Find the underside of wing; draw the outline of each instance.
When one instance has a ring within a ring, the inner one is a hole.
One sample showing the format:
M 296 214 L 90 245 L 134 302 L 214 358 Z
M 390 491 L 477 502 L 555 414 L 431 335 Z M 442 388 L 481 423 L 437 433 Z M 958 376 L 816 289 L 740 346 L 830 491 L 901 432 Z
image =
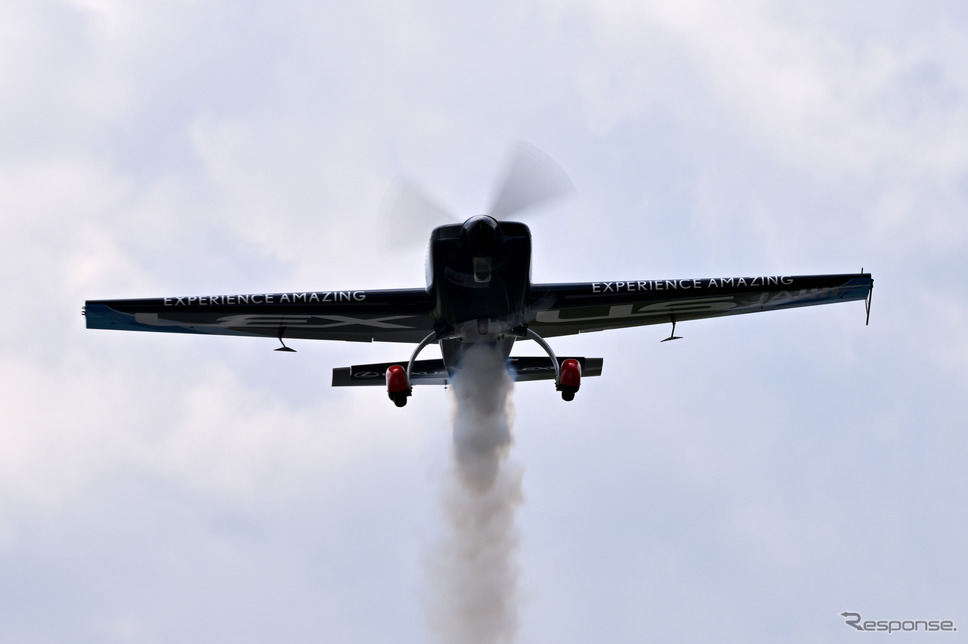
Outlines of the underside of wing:
M 869 302 L 873 281 L 870 273 L 805 276 L 775 276 L 600 282 L 569 284 L 534 285 L 531 290 L 529 327 L 542 336 L 548 337 L 644 325 L 662 324 L 707 318 L 859 300 Z
M 84 310 L 87 328 L 160 332 L 271 337 L 287 339 L 311 339 L 352 341 L 419 342 L 433 330 L 428 294 L 422 289 L 399 290 L 291 292 L 287 293 L 176 297 L 151 299 L 99 300 L 87 301 Z

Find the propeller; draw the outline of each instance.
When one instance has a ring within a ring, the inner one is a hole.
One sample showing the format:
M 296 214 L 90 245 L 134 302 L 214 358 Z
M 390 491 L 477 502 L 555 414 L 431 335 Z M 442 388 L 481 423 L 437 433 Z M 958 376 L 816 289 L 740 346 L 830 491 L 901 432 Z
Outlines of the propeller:
M 513 148 L 505 165 L 505 170 L 492 198 L 487 215 L 499 220 L 519 217 L 526 211 L 533 211 L 535 207 L 574 193 L 574 186 L 562 168 L 549 156 L 533 145 L 520 141 Z M 459 223 L 464 220 L 431 198 L 425 190 L 412 181 L 399 177 L 390 184 L 381 204 L 378 231 L 380 245 L 386 249 L 403 249 L 425 242 L 432 228 L 450 223 Z
M 377 234 L 380 247 L 385 250 L 405 250 L 421 244 L 426 241 L 432 229 L 455 221 L 457 215 L 428 196 L 427 192 L 411 180 L 397 176 L 388 188 L 381 203 L 378 221 Z
M 495 192 L 488 214 L 498 220 L 510 218 L 541 204 L 555 200 L 575 192 L 574 186 L 564 170 L 548 155 L 533 145 L 519 141 L 510 155 L 503 178 Z

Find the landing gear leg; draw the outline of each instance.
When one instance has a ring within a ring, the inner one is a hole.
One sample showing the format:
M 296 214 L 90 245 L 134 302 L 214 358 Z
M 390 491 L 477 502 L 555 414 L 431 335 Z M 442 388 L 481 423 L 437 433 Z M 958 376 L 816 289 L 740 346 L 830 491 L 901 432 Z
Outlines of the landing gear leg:
M 564 401 L 572 401 L 580 386 L 581 366 L 577 360 L 569 359 L 560 364 L 550 345 L 529 327 L 526 334 L 541 346 L 548 354 L 554 366 L 556 390 L 560 392 Z
M 416 357 L 428 344 L 436 338 L 436 332 L 430 334 L 421 341 L 413 352 L 405 370 L 401 365 L 392 365 L 386 370 L 387 394 L 397 407 L 404 407 L 412 393 L 412 385 L 411 374 Z

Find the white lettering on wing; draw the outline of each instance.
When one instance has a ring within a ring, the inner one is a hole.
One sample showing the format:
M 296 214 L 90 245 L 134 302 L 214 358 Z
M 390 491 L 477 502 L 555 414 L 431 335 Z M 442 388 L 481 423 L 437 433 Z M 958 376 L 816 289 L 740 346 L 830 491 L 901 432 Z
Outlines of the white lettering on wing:
M 796 280 L 791 276 L 758 276 L 754 277 L 731 277 L 696 279 L 639 280 L 632 281 L 591 282 L 591 293 L 596 294 L 611 294 L 641 292 L 664 292 L 682 290 L 704 290 L 739 287 L 771 289 L 780 285 L 789 286 Z
M 363 302 L 367 296 L 366 291 L 329 291 L 327 292 L 290 292 L 278 294 L 265 293 L 257 294 L 243 294 L 200 296 L 180 296 L 163 298 L 163 306 L 168 307 L 198 306 L 202 307 L 247 305 L 298 304 L 356 302 Z

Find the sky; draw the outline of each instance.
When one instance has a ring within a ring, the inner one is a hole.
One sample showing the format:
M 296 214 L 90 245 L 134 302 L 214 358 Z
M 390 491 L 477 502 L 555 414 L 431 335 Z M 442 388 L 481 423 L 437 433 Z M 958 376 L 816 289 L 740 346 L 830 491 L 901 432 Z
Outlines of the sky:
M 573 403 L 563 403 L 548 382 L 516 385 L 510 465 L 520 474 L 522 497 L 515 516 L 518 642 L 853 641 L 862 637 L 839 614 L 852 611 L 872 620 L 948 620 L 968 630 L 966 407 L 968 383 L 968 63 L 968 10 L 963 3 L 551 0 L 458 4 L 425 0 L 340 3 L 201 0 L 8 0 L 0 5 L 0 330 L 0 639 L 4 642 L 432 642 L 438 558 L 446 533 L 445 508 L 454 403 L 452 391 L 423 387 L 399 410 L 378 389 L 331 389 L 332 367 L 407 359 L 407 345 L 293 342 L 298 354 L 273 353 L 274 340 L 85 331 L 81 310 L 85 299 L 424 286 L 423 248 L 389 254 L 375 242 L 380 202 L 395 176 L 406 174 L 463 216 L 481 213 L 514 141 L 527 140 L 558 160 L 578 192 L 531 219 L 535 283 L 870 271 L 876 280 L 869 327 L 862 302 L 687 323 L 676 328 L 683 341 L 660 344 L 668 328 L 648 327 L 555 339 L 556 353 L 605 358 L 603 376 L 587 380 Z M 957 633 L 906 633 L 905 641 L 956 641 Z

